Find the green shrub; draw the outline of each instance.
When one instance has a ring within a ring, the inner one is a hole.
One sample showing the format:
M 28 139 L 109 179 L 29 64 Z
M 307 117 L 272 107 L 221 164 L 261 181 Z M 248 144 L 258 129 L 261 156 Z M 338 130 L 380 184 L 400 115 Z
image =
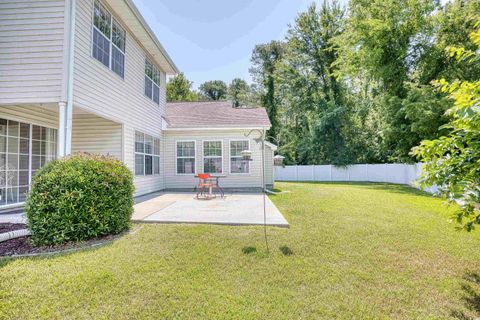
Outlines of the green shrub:
M 134 202 L 133 197 L 134 192 L 133 177 L 129 169 L 120 161 L 114 158 L 97 155 L 83 154 L 77 154 L 53 161 L 38 171 L 33 180 L 25 209 L 28 219 L 28 226 L 32 234 L 32 240 L 36 245 L 59 244 L 71 241 L 80 241 L 100 237 L 106 235 L 117 234 L 129 229 Z

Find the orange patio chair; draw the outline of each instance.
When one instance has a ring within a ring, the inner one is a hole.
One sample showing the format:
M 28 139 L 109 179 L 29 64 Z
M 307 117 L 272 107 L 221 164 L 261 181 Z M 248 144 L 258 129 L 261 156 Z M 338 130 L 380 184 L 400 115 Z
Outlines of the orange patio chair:
M 211 196 L 210 191 L 212 190 L 213 186 L 213 182 L 211 179 L 211 175 L 207 173 L 208 174 L 202 173 L 204 174 L 198 174 L 198 177 L 199 181 L 197 187 L 197 192 L 196 196 L 198 200 L 200 195 L 206 197 L 208 196 L 209 197 Z

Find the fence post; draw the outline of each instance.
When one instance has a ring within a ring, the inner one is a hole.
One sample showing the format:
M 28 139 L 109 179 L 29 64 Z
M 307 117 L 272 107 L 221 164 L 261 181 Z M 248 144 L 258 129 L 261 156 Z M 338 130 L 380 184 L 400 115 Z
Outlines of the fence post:
M 409 169 L 411 165 L 408 164 L 404 164 L 404 182 L 406 185 L 410 185 Z
M 369 176 L 368 164 L 365 164 L 365 175 L 366 181 L 370 181 Z
M 313 181 L 316 181 L 315 176 L 315 165 L 312 165 L 312 177 Z
M 298 178 L 298 165 L 296 165 L 295 168 L 295 181 L 299 182 L 297 181 L 299 181 Z
M 332 165 L 329 165 L 330 173 L 330 181 L 334 181 L 332 179 Z

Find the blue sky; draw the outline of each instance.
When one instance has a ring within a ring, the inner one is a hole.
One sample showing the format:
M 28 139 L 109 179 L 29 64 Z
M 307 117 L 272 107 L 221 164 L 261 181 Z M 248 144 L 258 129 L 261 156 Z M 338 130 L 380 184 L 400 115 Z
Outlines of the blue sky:
M 282 39 L 289 23 L 293 22 L 298 13 L 306 9 L 313 0 L 155 0 L 134 0 L 136 5 L 180 70 L 184 72 L 189 80 L 194 82 L 193 87 L 197 88 L 202 82 L 209 80 L 224 80 L 227 84 L 235 77 L 243 78 L 250 82 L 250 77 L 248 72 L 252 50 L 256 44 L 267 42 L 274 39 Z

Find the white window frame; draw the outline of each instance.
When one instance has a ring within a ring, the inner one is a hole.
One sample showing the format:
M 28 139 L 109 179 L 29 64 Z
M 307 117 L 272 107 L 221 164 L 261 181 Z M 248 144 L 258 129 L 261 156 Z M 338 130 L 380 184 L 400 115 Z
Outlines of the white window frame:
M 123 80 L 125 80 L 126 69 L 127 61 L 126 49 L 127 45 L 127 30 L 124 26 L 119 20 L 115 18 L 110 9 L 100 0 L 92 0 L 91 17 L 91 23 L 92 27 L 91 31 L 90 52 L 91 57 L 98 63 L 112 72 L 118 77 Z M 93 42 L 94 36 L 94 29 L 96 29 L 100 34 L 102 36 L 109 41 L 109 67 L 105 66 L 101 61 L 94 57 L 93 52 L 94 46 Z M 95 8 L 95 2 L 98 1 L 110 15 L 110 40 L 105 36 L 102 31 L 95 26 L 95 16 L 94 12 Z M 113 18 L 118 25 L 124 29 L 125 35 L 125 47 L 124 52 L 114 44 L 112 40 L 113 34 Z M 116 73 L 112 68 L 112 61 L 113 57 L 112 52 L 112 46 L 115 46 L 116 49 L 123 53 L 124 59 L 124 64 L 123 77 Z
M 158 105 L 160 104 L 160 89 L 161 79 L 162 75 L 160 70 L 152 61 L 149 57 L 145 56 L 144 69 L 143 77 L 144 87 L 144 93 L 143 91 L 144 96 L 150 100 L 154 103 Z M 158 84 L 149 76 L 145 73 L 145 66 L 147 62 L 147 61 L 151 64 L 154 69 L 158 72 L 159 76 L 159 81 L 160 83 Z M 152 89 L 151 87 L 152 93 L 152 97 L 147 96 L 145 92 L 145 77 L 149 77 L 148 78 L 152 83 Z M 157 103 L 153 98 L 153 92 L 154 86 L 158 87 L 159 95 L 159 102 Z
M 254 162 L 252 161 L 251 160 L 248 166 L 248 171 L 243 173 L 242 172 L 238 173 L 233 173 L 232 171 L 232 167 L 231 158 L 233 157 L 237 158 L 241 158 L 241 156 L 232 156 L 231 147 L 231 142 L 234 142 L 247 141 L 248 145 L 248 150 L 252 150 L 250 148 L 250 140 L 248 139 L 230 139 L 229 142 L 229 149 L 228 147 L 229 153 L 229 174 L 232 175 L 250 175 L 251 173 L 251 162 Z
M 33 145 L 33 141 L 40 141 L 49 143 L 53 143 L 54 148 L 57 149 L 58 128 L 38 122 L 27 122 L 23 119 L 14 117 L 15 118 L 6 117 L 2 115 L 0 118 L 7 121 L 7 126 L 9 121 L 18 122 L 18 127 L 17 136 L 13 136 L 9 135 L 8 128 L 5 135 L 3 135 L 5 138 L 5 162 L 8 166 L 8 155 L 12 153 L 9 150 L 9 138 L 13 137 L 18 138 L 20 144 L 20 139 L 29 140 L 28 154 L 20 152 L 20 145 L 18 145 L 18 152 L 15 153 L 18 157 L 16 165 L 17 166 L 16 170 L 10 170 L 17 172 L 17 180 L 19 177 L 19 171 L 28 171 L 28 180 L 27 185 L 21 184 L 20 186 L 19 179 L 16 185 L 10 188 L 21 188 L 28 187 L 28 192 L 30 191 L 33 175 L 32 176 L 33 171 L 39 171 L 47 162 L 47 158 L 51 159 L 48 162 L 57 159 L 57 152 L 56 152 L 49 156 L 40 151 L 45 158 L 45 162 L 38 168 L 34 170 L 32 167 Z M 57 139 L 53 140 L 41 139 L 42 140 L 33 139 L 33 126 L 43 127 L 41 128 L 55 130 L 55 132 Z M 29 139 L 20 136 L 20 124 L 25 124 L 29 126 Z M 0 204 L 0 208 L 5 208 L 16 207 L 25 204 L 25 200 L 7 204 Z M 20 157 L 22 156 L 28 156 L 28 169 L 20 169 Z M 6 196 L 8 196 L 8 186 L 5 184 Z M 17 201 L 20 196 L 19 190 L 17 193 Z M 0 202 L 4 202 L 3 197 Z
M 196 150 L 197 152 L 196 140 L 176 140 L 175 143 L 175 174 L 179 176 L 195 176 L 197 173 L 197 157 Z M 180 158 L 186 158 L 184 159 L 190 158 L 194 158 L 194 173 L 178 173 L 178 164 L 177 159 L 179 159 Z M 194 144 L 194 156 L 192 157 L 184 157 L 186 156 L 179 157 L 178 154 L 178 143 L 180 142 L 193 142 Z
M 157 176 L 161 175 L 161 150 L 162 142 L 160 137 L 149 134 L 139 130 L 134 130 L 134 177 L 150 177 Z M 144 144 L 143 152 L 137 152 L 135 148 L 136 146 L 136 132 L 143 134 L 143 146 Z M 136 174 L 136 157 L 137 153 L 139 155 L 143 155 L 143 174 Z M 152 137 L 152 153 L 145 153 L 145 135 Z M 146 174 L 146 167 L 145 156 L 152 156 L 152 174 Z M 159 158 L 159 173 L 155 173 L 155 169 L 154 160 L 156 157 Z M 159 140 L 160 145 L 159 146 L 159 153 L 157 156 L 154 152 L 155 148 L 155 139 Z
M 207 173 L 205 171 L 205 159 L 214 158 L 221 158 L 221 172 L 219 173 L 218 172 L 212 173 L 208 173 L 213 175 L 217 174 L 223 174 L 224 170 L 224 155 L 223 144 L 223 140 L 217 139 L 212 139 L 214 140 L 208 139 L 206 140 L 202 140 L 202 165 L 203 173 Z M 205 156 L 204 150 L 205 148 L 204 143 L 206 142 L 220 142 L 221 148 L 221 156 Z

